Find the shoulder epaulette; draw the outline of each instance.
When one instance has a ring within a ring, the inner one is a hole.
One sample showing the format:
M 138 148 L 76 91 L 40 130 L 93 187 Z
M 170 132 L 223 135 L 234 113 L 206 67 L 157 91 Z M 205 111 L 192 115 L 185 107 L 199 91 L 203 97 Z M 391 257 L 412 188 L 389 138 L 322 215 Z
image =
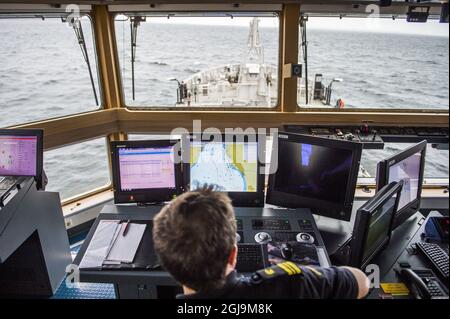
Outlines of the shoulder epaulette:
M 259 282 L 283 276 L 291 276 L 298 275 L 302 274 L 302 270 L 299 266 L 292 262 L 283 262 L 268 268 L 263 269 L 258 271 L 251 277 L 254 282 Z

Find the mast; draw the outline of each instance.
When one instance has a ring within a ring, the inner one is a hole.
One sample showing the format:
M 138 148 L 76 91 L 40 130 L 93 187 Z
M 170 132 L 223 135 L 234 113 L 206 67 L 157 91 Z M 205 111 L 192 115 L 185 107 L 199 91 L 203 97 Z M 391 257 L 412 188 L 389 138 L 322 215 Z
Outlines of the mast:
M 264 52 L 260 37 L 259 29 L 259 25 L 260 19 L 258 18 L 253 18 L 250 22 L 250 29 L 248 39 L 248 47 L 247 62 L 262 64 L 264 63 Z

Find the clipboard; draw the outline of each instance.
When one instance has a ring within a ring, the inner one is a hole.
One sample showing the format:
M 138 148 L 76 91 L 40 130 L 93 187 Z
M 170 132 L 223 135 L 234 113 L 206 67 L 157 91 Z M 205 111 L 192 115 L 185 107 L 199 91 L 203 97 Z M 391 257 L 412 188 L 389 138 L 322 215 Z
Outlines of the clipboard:
M 153 244 L 153 221 L 130 221 L 131 223 L 142 224 L 147 224 L 146 228 L 140 244 L 138 248 L 134 259 L 132 263 L 127 263 L 103 265 L 101 269 L 108 270 L 154 270 L 160 267 L 159 261 L 156 255 Z
M 86 267 L 81 269 L 86 270 L 99 270 L 97 271 L 106 270 L 118 270 L 116 271 L 131 270 L 141 271 L 144 270 L 153 270 L 160 269 L 160 264 L 153 246 L 153 239 L 152 235 L 153 225 L 153 221 L 136 221 L 130 220 L 129 223 L 140 224 L 145 224 L 146 226 L 145 230 L 140 243 L 136 252 L 134 259 L 132 263 L 104 264 L 100 267 Z

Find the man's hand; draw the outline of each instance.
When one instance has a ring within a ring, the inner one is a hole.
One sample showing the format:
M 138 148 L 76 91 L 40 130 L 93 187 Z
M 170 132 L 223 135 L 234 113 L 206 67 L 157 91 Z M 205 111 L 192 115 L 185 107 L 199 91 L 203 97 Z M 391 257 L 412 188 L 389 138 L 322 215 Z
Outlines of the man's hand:
M 271 258 L 268 260 L 269 264 L 273 266 L 278 264 L 281 263 L 285 262 L 287 261 L 280 258 Z
M 341 267 L 350 271 L 354 276 L 358 284 L 358 299 L 362 299 L 363 298 L 368 294 L 370 287 L 370 281 L 366 275 L 361 270 L 351 267 Z

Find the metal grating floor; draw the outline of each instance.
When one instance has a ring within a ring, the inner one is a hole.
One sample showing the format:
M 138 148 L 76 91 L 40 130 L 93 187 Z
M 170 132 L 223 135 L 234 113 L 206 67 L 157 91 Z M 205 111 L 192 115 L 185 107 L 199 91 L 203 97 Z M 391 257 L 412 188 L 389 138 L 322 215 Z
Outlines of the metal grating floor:
M 72 288 L 67 286 L 64 280 L 53 297 L 55 299 L 115 299 L 115 294 L 113 285 L 109 284 L 79 283 L 76 287 Z M 71 247 L 71 252 L 73 257 L 77 254 L 83 242 L 79 242 Z

